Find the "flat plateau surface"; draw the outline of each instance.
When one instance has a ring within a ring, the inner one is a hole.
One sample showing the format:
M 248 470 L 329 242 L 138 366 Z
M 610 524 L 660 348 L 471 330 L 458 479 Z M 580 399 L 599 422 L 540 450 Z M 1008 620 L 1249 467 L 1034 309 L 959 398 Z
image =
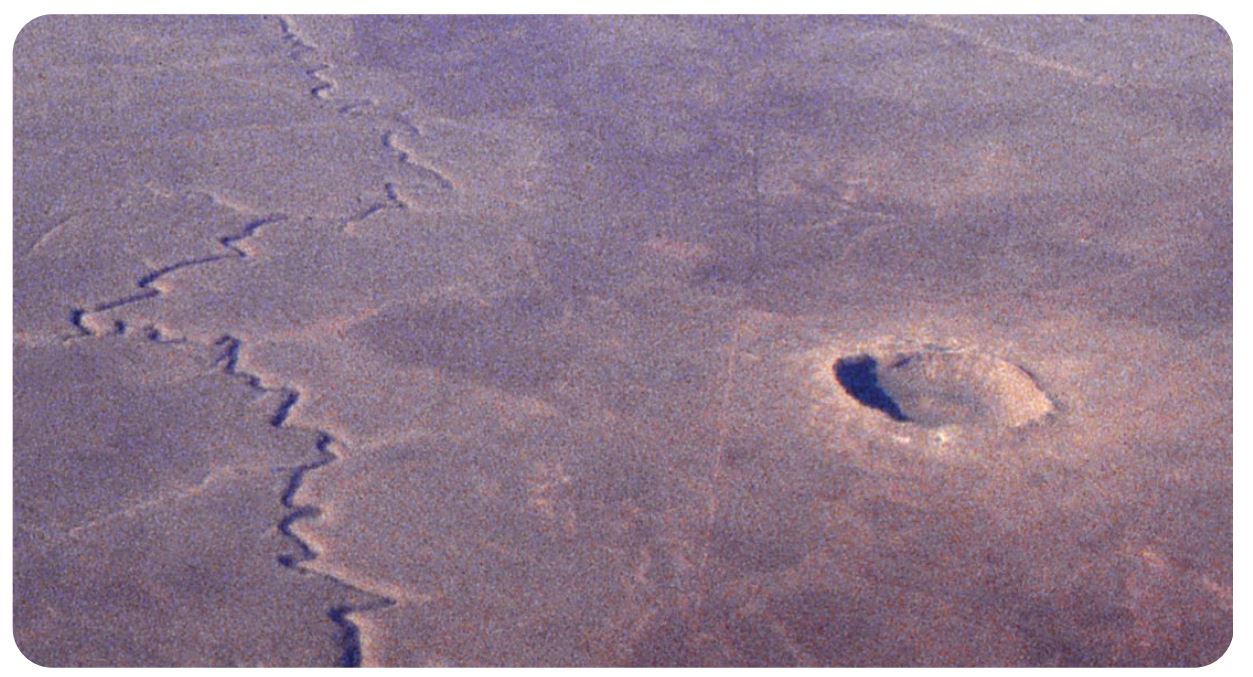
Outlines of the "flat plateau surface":
M 1206 665 L 1224 652 L 1232 632 L 1232 61 L 1226 33 L 1202 17 L 53 17 L 29 23 L 14 46 L 14 629 L 19 648 L 44 665 Z

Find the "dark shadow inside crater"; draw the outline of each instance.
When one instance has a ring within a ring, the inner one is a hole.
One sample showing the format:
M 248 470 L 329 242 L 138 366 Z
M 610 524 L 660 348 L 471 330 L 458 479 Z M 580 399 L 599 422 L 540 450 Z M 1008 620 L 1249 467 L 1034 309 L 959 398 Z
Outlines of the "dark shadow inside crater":
M 1016 428 L 1042 419 L 1054 411 L 1054 403 L 1025 368 L 995 357 L 967 351 L 925 350 L 906 354 L 896 354 L 881 361 L 865 353 L 840 359 L 834 366 L 836 379 L 846 392 L 864 406 L 881 411 L 896 421 L 909 423 L 925 428 L 935 428 L 952 425 L 989 429 Z
M 898 404 L 880 385 L 877 372 L 878 362 L 867 354 L 839 359 L 836 363 L 834 369 L 837 380 L 846 392 L 863 405 L 882 411 L 896 421 L 910 421 Z

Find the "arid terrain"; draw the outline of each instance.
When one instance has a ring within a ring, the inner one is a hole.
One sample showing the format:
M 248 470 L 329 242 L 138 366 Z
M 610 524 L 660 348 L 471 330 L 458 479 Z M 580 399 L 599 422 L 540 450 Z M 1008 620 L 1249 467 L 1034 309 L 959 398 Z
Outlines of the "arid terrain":
M 1204 17 L 236 17 L 48 16 L 24 27 L 14 49 L 14 632 L 18 648 L 39 665 L 912 666 L 1205 665 L 1225 652 L 1232 630 L 1232 50 L 1223 28 Z

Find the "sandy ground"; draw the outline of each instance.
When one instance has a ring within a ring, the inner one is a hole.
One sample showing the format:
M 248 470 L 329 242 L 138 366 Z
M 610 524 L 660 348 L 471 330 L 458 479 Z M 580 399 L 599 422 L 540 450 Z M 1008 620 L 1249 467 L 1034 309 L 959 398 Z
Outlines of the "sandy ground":
M 1202 665 L 1224 652 L 1232 629 L 1232 47 L 1219 26 L 1203 18 L 730 18 L 44 17 L 23 29 L 15 53 L 15 638 L 31 661 L 62 665 Z M 836 380 L 836 361 L 847 360 L 899 416 Z

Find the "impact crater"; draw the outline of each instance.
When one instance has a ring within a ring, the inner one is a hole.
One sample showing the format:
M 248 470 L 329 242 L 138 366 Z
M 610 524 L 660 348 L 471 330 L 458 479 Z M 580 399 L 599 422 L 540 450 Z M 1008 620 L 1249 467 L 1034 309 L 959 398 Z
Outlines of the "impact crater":
M 879 356 L 864 353 L 839 359 L 834 366 L 835 379 L 847 393 L 861 404 L 880 411 L 894 420 L 927 428 L 935 428 L 953 425 L 986 428 L 1016 428 L 1042 419 L 1054 411 L 1053 402 L 1025 368 L 992 356 L 968 352 L 928 350 Z

